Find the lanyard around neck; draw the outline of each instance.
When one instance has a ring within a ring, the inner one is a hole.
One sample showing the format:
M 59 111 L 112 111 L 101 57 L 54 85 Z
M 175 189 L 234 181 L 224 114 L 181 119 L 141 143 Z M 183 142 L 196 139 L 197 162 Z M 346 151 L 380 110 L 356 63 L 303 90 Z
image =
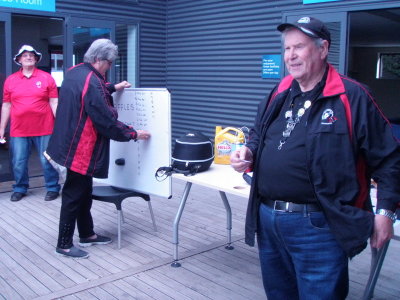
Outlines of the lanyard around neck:
M 300 121 L 302 117 L 306 111 L 311 105 L 311 101 L 310 100 L 306 100 L 303 105 L 303 107 L 299 108 L 294 118 L 293 117 L 293 102 L 291 103 L 290 108 L 290 109 L 285 112 L 286 126 L 283 132 L 282 133 L 282 137 L 279 142 L 278 149 L 279 150 L 281 150 L 286 141 L 290 136 L 292 132 L 296 126 Z

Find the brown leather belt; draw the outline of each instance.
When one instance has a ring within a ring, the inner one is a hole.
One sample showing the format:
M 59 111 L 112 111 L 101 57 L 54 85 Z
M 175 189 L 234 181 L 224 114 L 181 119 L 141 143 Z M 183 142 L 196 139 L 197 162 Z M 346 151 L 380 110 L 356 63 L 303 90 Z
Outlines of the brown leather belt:
M 279 200 L 274 200 L 262 199 L 262 203 L 263 203 L 276 211 L 287 212 L 315 212 L 320 211 L 322 210 L 319 204 L 315 203 L 302 204 L 290 202 Z

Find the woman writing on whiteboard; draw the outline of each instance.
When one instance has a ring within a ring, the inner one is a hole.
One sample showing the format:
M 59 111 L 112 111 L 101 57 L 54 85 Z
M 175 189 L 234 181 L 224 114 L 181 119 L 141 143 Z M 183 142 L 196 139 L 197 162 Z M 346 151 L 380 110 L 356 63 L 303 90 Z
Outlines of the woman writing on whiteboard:
M 73 245 L 73 236 L 76 222 L 78 228 L 79 236 L 79 245 L 83 247 L 100 244 L 111 244 L 111 238 L 99 235 L 94 232 L 93 220 L 91 214 L 93 177 L 100 178 L 106 178 L 108 174 L 109 158 L 109 147 L 110 139 L 122 142 L 127 142 L 131 140 L 146 140 L 150 137 L 150 133 L 144 130 L 136 130 L 117 120 L 117 112 L 113 105 L 111 93 L 116 90 L 120 90 L 131 86 L 125 81 L 115 85 L 108 85 L 105 80 L 105 75 L 118 55 L 118 47 L 107 39 L 98 39 L 93 42 L 85 54 L 83 63 L 72 67 L 66 74 L 60 90 L 59 101 L 53 134 L 46 152 L 53 161 L 67 168 L 67 174 L 62 193 L 62 201 L 59 226 L 59 232 L 56 253 L 73 258 L 87 258 L 89 254 Z

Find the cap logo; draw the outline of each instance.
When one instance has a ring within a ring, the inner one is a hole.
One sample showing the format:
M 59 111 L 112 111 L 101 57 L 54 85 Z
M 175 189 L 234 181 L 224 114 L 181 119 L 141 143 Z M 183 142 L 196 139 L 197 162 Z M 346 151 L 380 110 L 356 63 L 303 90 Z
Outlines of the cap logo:
M 303 17 L 297 21 L 297 23 L 301 23 L 306 24 L 310 23 L 311 21 L 309 17 Z
M 315 33 L 310 30 L 307 29 L 303 27 L 301 27 L 301 30 L 304 32 L 309 34 L 310 35 L 315 36 L 313 37 L 318 37 Z

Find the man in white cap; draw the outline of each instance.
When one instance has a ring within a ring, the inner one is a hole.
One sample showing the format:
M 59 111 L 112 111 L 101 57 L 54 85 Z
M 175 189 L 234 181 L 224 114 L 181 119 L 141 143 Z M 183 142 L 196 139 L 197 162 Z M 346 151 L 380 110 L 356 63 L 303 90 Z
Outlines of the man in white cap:
M 327 61 L 331 38 L 329 31 L 322 21 L 311 17 L 302 17 L 297 22 L 280 24 L 277 28 L 281 33 L 284 49 L 284 60 L 289 74 L 271 91 L 270 96 L 260 103 L 256 121 L 247 144 L 231 156 L 231 163 L 235 170 L 242 172 L 253 167 L 253 178 L 246 220 L 246 243 L 253 246 L 256 234 L 264 286 L 268 299 L 336 299 L 345 299 L 349 290 L 348 259 L 360 253 L 366 246 L 369 237 L 373 248 L 380 248 L 393 236 L 393 224 L 396 219 L 395 210 L 400 198 L 400 144 L 394 139 L 390 125 L 377 106 L 368 89 L 356 81 L 339 74 Z M 373 215 L 369 193 L 371 177 L 378 183 L 377 212 Z
M 50 201 L 57 198 L 60 190 L 59 175 L 43 155 L 53 130 L 56 111 L 58 100 L 58 91 L 55 81 L 50 74 L 37 68 L 37 63 L 42 59 L 42 54 L 29 45 L 23 45 L 14 58 L 15 63 L 21 66 L 20 70 L 14 73 L 7 78 L 4 84 L 3 101 L 1 113 L 0 130 L 0 139 L 4 139 L 5 129 L 11 118 L 10 135 L 10 140 L 12 159 L 12 165 L 15 182 L 13 186 L 13 192 L 11 196 L 11 201 L 19 201 L 26 195 L 29 187 L 28 164 L 31 146 L 35 146 L 40 157 L 40 161 L 44 172 L 44 176 L 47 192 L 45 196 L 45 201 Z

